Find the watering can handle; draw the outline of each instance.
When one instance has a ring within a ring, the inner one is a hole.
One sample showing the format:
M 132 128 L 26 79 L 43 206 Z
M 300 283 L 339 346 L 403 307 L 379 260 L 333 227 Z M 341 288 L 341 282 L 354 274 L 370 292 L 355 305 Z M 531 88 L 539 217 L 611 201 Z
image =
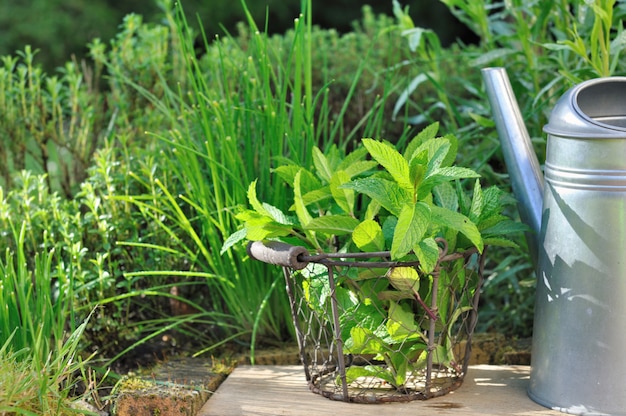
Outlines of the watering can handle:
M 292 268 L 296 270 L 300 270 L 306 267 L 308 262 L 299 260 L 298 256 L 310 254 L 305 248 L 300 246 L 294 246 L 284 243 L 276 241 L 256 241 L 248 243 L 247 252 L 251 258 L 267 263 Z

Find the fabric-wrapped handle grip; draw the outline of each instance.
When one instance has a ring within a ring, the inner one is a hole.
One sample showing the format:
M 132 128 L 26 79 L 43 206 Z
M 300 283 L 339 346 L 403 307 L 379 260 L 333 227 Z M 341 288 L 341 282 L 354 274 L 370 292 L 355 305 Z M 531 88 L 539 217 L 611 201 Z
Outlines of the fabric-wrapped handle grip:
M 306 267 L 309 262 L 298 260 L 299 255 L 309 255 L 308 251 L 304 247 L 291 245 L 286 243 L 275 241 L 254 241 L 247 244 L 247 251 L 250 257 L 256 260 L 271 264 L 292 268 L 296 270 L 300 270 Z

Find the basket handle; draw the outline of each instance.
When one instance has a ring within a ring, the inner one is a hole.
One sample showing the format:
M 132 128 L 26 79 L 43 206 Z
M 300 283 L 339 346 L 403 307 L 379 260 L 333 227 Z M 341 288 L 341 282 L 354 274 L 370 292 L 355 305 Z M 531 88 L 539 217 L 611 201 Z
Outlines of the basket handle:
M 308 261 L 302 261 L 297 258 L 301 255 L 307 255 L 309 254 L 306 248 L 299 246 L 294 246 L 286 243 L 275 241 L 254 241 L 247 244 L 247 251 L 250 257 L 256 260 L 271 264 L 292 268 L 296 270 L 300 270 L 304 268 L 308 265 Z

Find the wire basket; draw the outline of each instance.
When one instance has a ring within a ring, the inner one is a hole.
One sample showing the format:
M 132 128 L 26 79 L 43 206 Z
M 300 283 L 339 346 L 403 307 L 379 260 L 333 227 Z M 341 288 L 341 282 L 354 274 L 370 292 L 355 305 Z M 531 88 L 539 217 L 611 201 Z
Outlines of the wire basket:
M 434 271 L 426 275 L 421 273 L 418 262 L 391 262 L 389 252 L 363 253 L 328 253 L 311 255 L 306 248 L 274 241 L 249 243 L 248 252 L 252 258 L 283 267 L 301 358 L 307 382 L 311 391 L 333 400 L 363 403 L 378 403 L 423 400 L 447 394 L 461 385 L 468 367 L 471 349 L 471 341 L 477 318 L 477 309 L 483 277 L 483 257 L 473 250 L 462 253 L 447 254 L 447 243 L 440 238 L 440 256 Z

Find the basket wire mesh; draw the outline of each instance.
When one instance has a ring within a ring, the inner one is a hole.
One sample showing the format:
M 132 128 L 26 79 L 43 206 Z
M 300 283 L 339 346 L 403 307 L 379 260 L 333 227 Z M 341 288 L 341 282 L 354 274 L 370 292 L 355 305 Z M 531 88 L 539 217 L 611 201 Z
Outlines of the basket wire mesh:
M 483 277 L 484 250 L 481 256 L 474 249 L 463 253 L 447 254 L 445 241 L 439 240 L 441 247 L 439 261 L 433 272 L 425 275 L 419 271 L 419 262 L 391 262 L 389 252 L 363 253 L 327 253 L 310 255 L 305 248 L 274 242 L 252 243 L 248 250 L 252 258 L 282 266 L 305 377 L 311 391 L 333 400 L 363 403 L 377 403 L 424 400 L 446 394 L 461 386 L 469 364 L 472 334 L 476 325 L 478 304 Z M 398 282 L 393 278 L 407 273 L 419 276 L 419 286 L 407 291 L 404 285 L 398 291 Z

